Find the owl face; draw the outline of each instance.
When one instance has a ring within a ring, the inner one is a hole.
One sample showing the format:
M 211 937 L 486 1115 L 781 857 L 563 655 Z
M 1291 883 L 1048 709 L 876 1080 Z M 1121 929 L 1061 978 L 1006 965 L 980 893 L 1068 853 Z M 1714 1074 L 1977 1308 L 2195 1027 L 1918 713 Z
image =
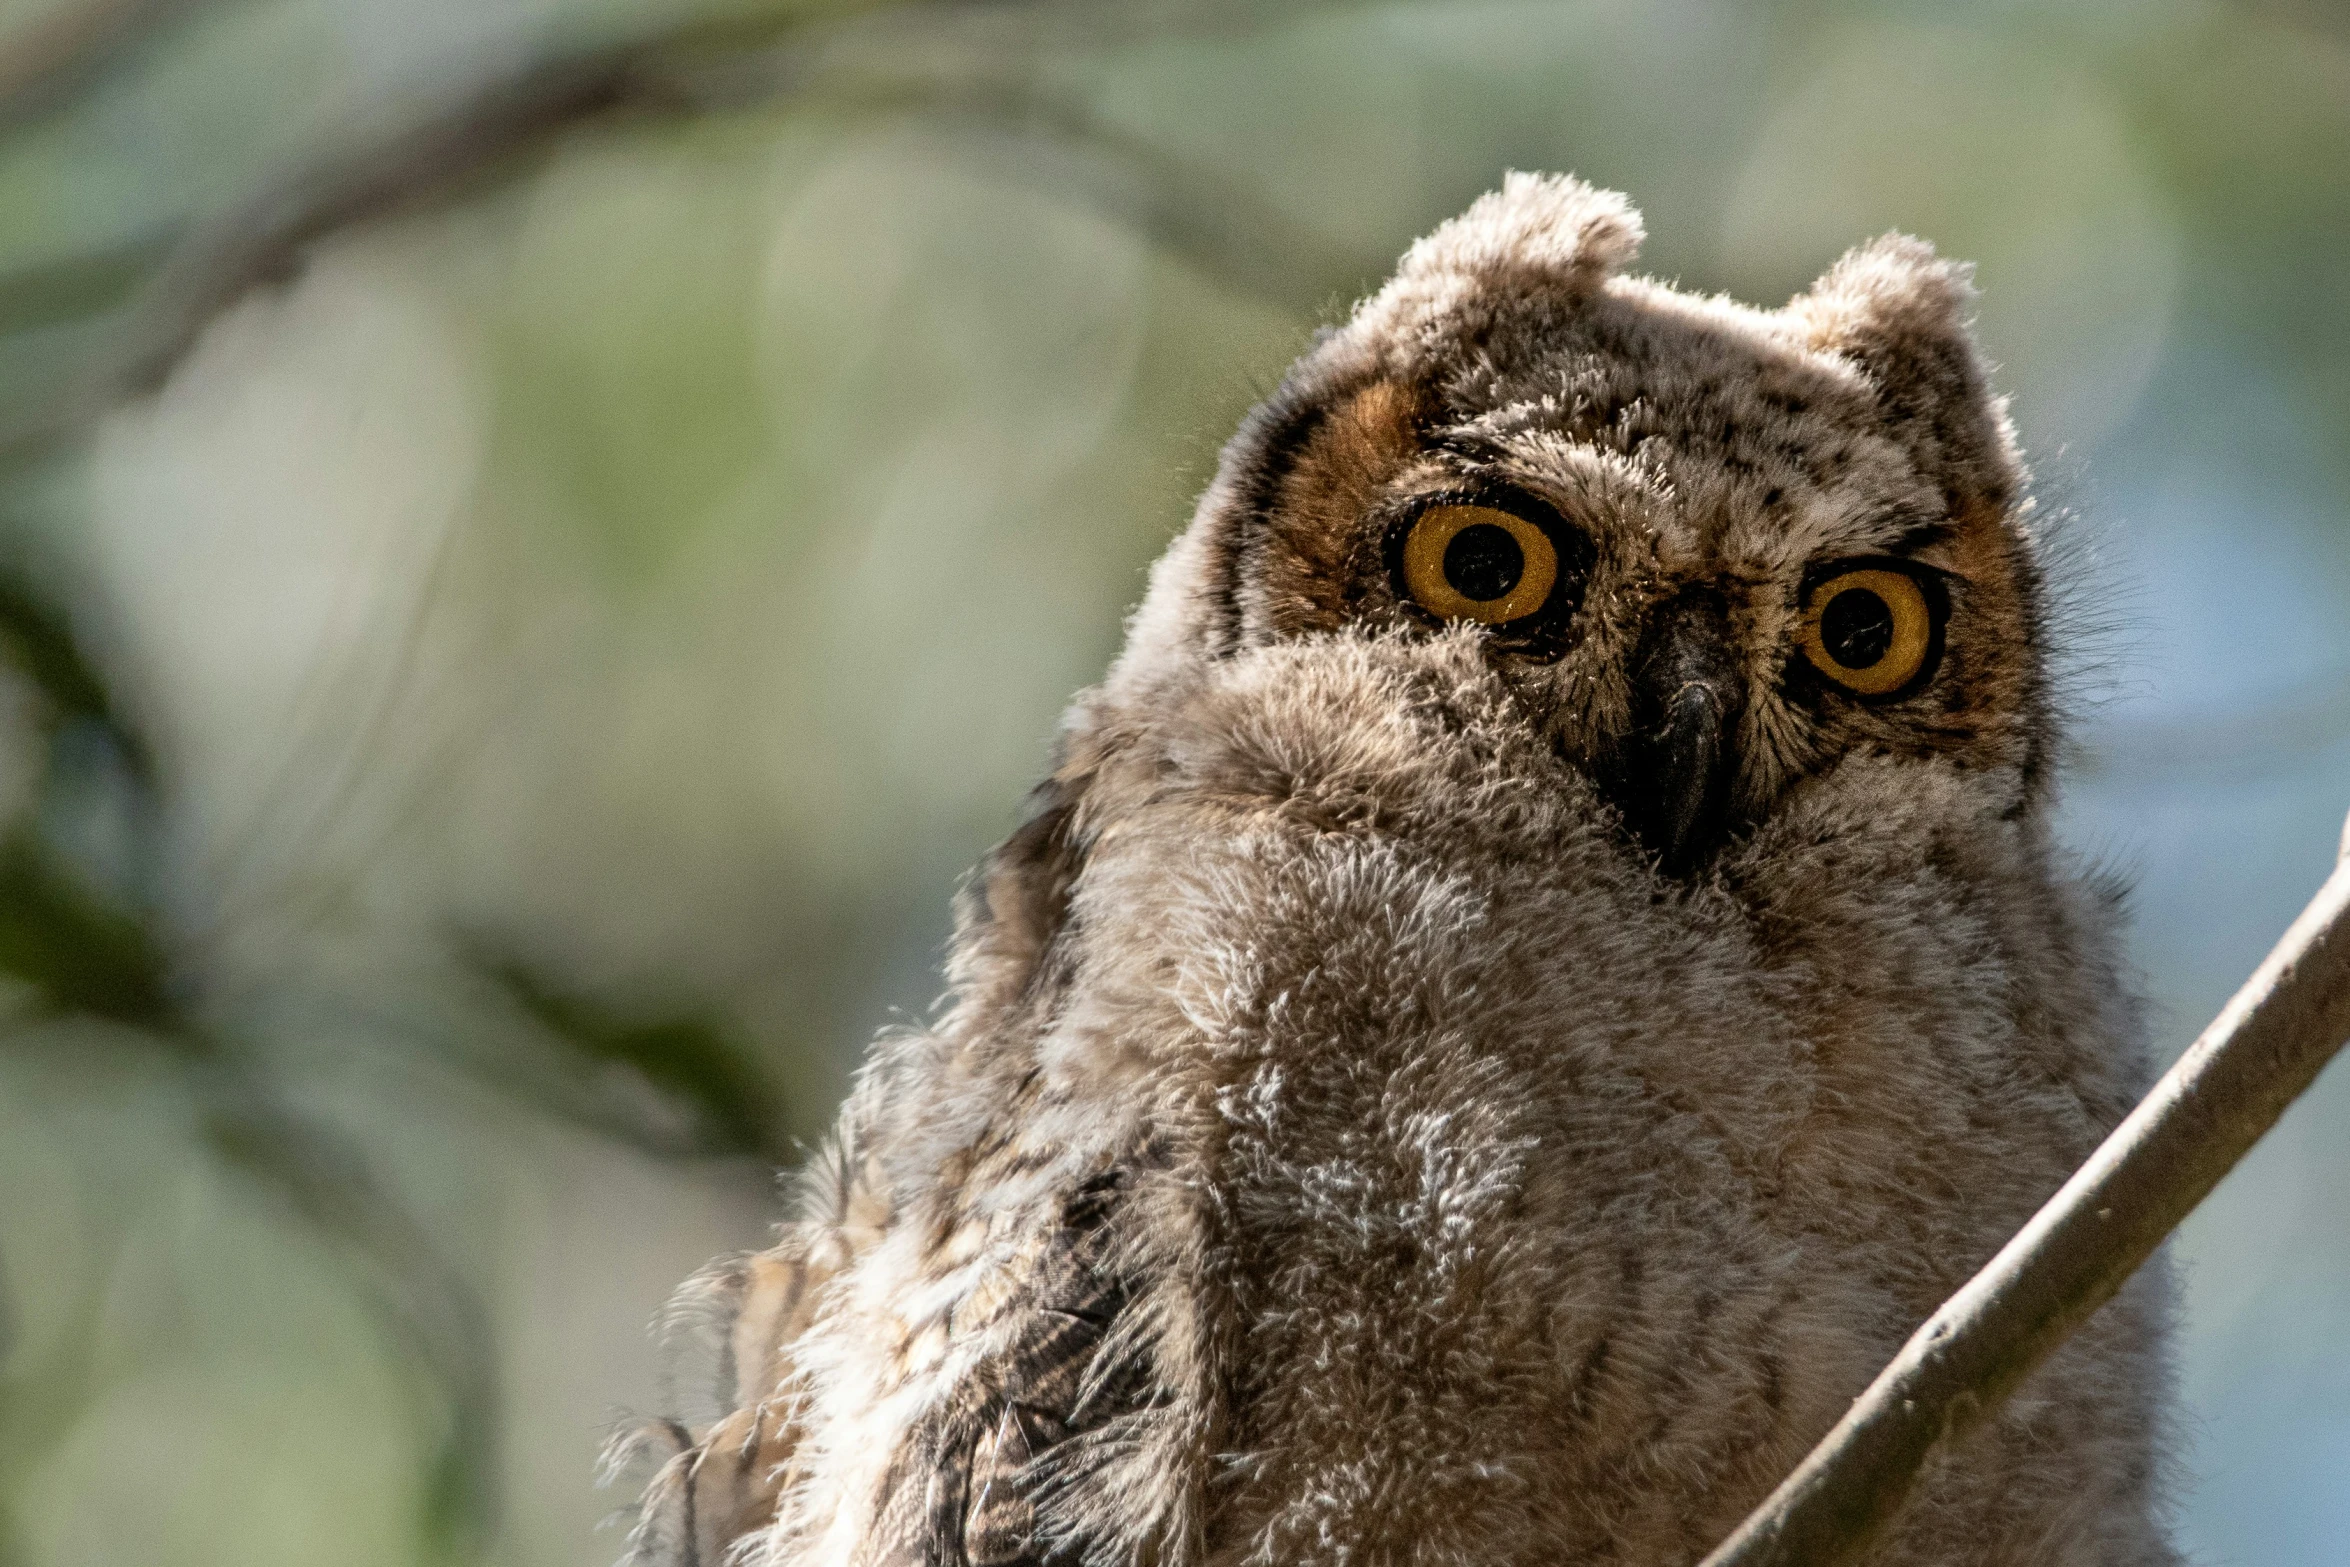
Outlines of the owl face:
M 2049 727 L 2037 633 L 2038 580 L 2021 507 L 2022 471 L 1963 324 L 1967 275 L 1916 241 L 1892 237 L 1854 252 L 1784 310 L 1761 311 L 1614 274 L 1639 240 L 1638 220 L 1621 198 L 1566 179 L 1518 177 L 1412 250 L 1393 281 L 1311 351 L 1234 440 L 1191 532 L 1171 556 L 1137 625 L 1135 657 L 1196 656 L 1348 629 L 1405 640 L 1473 639 L 1559 754 L 1587 773 L 1618 813 L 1628 836 L 1671 875 L 1694 872 L 1797 787 L 1825 786 L 1850 754 L 1947 759 L 1999 780 L 2019 810 L 2036 803 Z

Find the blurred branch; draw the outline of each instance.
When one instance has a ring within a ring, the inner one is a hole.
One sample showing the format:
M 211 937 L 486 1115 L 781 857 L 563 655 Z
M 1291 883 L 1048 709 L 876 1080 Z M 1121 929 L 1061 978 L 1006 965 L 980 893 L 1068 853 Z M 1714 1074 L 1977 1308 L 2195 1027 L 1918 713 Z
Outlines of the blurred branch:
M 170 31 L 171 24 L 196 9 L 201 0 L 68 0 L 0 41 L 0 132 L 10 131 L 62 111 L 144 53 Z
M 1232 289 L 1302 316 L 1317 317 L 1379 277 L 1387 265 L 1282 210 L 1253 190 L 1169 155 L 1164 150 L 1044 93 L 943 101 L 927 117 L 957 132 L 958 146 L 969 151 L 976 137 L 991 142 L 1010 168 L 1062 195 L 1075 195 Z
M 395 1200 L 375 1183 L 358 1151 L 336 1133 L 288 1112 L 236 1045 L 213 1032 L 175 983 L 163 918 L 152 905 L 111 899 L 52 845 L 38 811 L 0 837 L 0 971 L 31 990 L 41 1007 L 118 1023 L 170 1048 L 201 1104 L 208 1136 L 230 1160 L 291 1209 L 359 1270 L 384 1324 L 448 1401 L 451 1425 L 437 1456 L 427 1499 L 428 1525 L 439 1542 L 464 1555 L 485 1539 L 492 1508 L 494 1394 L 489 1333 L 471 1291 Z M 104 680 L 81 654 L 65 616 L 19 577 L 0 572 L 0 639 L 44 699 L 51 758 L 50 794 L 72 775 L 58 765 L 65 739 L 79 732 L 102 732 L 132 798 L 122 802 L 132 836 L 152 834 L 160 819 L 159 784 L 149 751 L 122 716 Z
M 2120 1287 L 2268 1130 L 2350 1038 L 2350 859 L 2345 860 L 2217 1019 L 2091 1157 L 2003 1249 L 1924 1324 L 1801 1465 L 1700 1567 L 1835 1567 L 1855 1560 L 1889 1529 L 1930 1457 L 1996 1412 L 2008 1395 Z
M 0 436 L 0 449 L 13 455 L 67 436 L 115 402 L 158 388 L 214 317 L 256 286 L 292 277 L 307 246 L 333 231 L 427 203 L 569 126 L 629 109 L 685 107 L 666 83 L 665 55 L 681 44 L 673 36 L 651 44 L 601 48 L 536 63 L 486 84 L 386 137 L 292 173 L 237 208 L 192 228 L 161 265 L 117 333 L 114 346 L 80 383 L 24 424 Z
M 31 829 L 19 828 L 0 841 L 0 971 L 34 987 L 50 1005 L 168 1036 L 179 1035 L 182 1021 L 166 990 L 163 961 L 143 923 L 101 902 L 77 881 Z
M 1220 279 L 1290 309 L 1310 309 L 1370 271 L 1369 264 L 1263 202 L 1080 114 L 1038 84 L 1039 55 L 1140 32 L 1268 20 L 1258 9 L 1228 5 L 1106 8 L 1054 3 L 1010 5 L 934 0 L 899 5 L 848 20 L 788 18 L 689 24 L 641 39 L 572 50 L 487 80 L 402 127 L 282 176 L 245 203 L 189 229 L 169 252 L 113 333 L 111 345 L 71 386 L 0 429 L 0 458 L 24 458 L 70 437 L 115 403 L 155 390 L 172 374 L 213 319 L 255 288 L 293 277 L 312 244 L 355 225 L 415 211 L 470 191 L 572 130 L 590 124 L 745 109 L 815 96 L 863 109 L 929 109 L 1087 151 L 1088 161 L 1070 164 L 1076 186 Z M 46 267 L 37 282 L 84 267 L 77 261 Z M 40 311 L 0 300 L 0 317 Z M 110 256 L 117 268 L 133 253 L 125 246 Z

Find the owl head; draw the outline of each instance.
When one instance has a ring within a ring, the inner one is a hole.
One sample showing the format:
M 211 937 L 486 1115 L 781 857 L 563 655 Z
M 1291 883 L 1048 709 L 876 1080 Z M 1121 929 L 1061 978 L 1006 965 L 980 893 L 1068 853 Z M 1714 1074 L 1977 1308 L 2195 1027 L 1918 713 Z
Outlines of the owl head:
M 1849 755 L 1936 760 L 1996 781 L 2017 814 L 2040 803 L 2052 728 L 2039 637 L 2041 592 L 2018 449 L 1967 329 L 1969 270 L 1898 234 L 1853 249 L 1786 307 L 1769 312 L 1621 273 L 1643 236 L 1628 200 L 1568 177 L 1516 175 L 1412 248 L 1391 281 L 1314 344 L 1230 442 L 1189 528 L 1158 566 L 1110 691 L 1281 641 L 1349 631 L 1408 643 L 1472 639 L 1537 731 L 1610 802 L 1629 841 L 1667 874 L 1687 875 Z M 1870 788 L 1899 774 L 1869 767 Z

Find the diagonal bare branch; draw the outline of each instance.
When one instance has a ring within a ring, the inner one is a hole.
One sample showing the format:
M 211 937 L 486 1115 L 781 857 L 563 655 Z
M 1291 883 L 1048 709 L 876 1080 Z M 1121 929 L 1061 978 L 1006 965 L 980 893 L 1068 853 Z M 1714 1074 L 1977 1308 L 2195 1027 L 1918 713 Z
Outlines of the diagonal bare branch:
M 1892 1525 L 1930 1454 L 1995 1412 L 2009 1393 L 2127 1280 L 2314 1080 L 2350 1036 L 2350 835 L 2344 860 L 2250 979 L 2138 1107 L 2008 1245 L 1921 1327 L 1811 1455 L 1700 1567 L 1835 1567 L 1855 1560 Z

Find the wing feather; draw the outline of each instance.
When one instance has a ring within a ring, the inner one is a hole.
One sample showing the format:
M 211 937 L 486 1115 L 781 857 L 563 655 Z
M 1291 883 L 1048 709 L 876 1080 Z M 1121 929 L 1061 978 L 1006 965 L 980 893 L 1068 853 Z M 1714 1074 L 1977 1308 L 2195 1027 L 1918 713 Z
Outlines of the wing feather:
M 1055 1567 L 1073 1556 L 1067 1543 L 1049 1551 L 1039 1544 L 1037 1493 L 1058 1449 L 1072 1434 L 1101 1425 L 1131 1405 L 1135 1378 L 1105 1374 L 1100 1353 L 1127 1295 L 1105 1268 L 1105 1227 L 1116 1182 L 1107 1177 L 1088 1184 L 1060 1206 L 1056 1223 L 1021 1249 L 1013 1274 L 970 1298 L 988 1309 L 956 1314 L 955 1336 L 998 1344 L 903 1442 L 868 1538 L 870 1560 L 914 1567 Z M 816 1318 L 824 1285 L 845 1258 L 812 1256 L 804 1238 L 788 1234 L 783 1246 L 716 1266 L 695 1281 L 679 1316 L 698 1317 L 719 1328 L 731 1393 L 729 1411 L 697 1436 L 674 1420 L 639 1431 L 639 1441 L 672 1453 L 646 1489 L 624 1567 L 723 1567 L 734 1547 L 771 1526 L 793 1478 L 793 1457 L 803 1436 L 793 1389 L 793 1347 Z

